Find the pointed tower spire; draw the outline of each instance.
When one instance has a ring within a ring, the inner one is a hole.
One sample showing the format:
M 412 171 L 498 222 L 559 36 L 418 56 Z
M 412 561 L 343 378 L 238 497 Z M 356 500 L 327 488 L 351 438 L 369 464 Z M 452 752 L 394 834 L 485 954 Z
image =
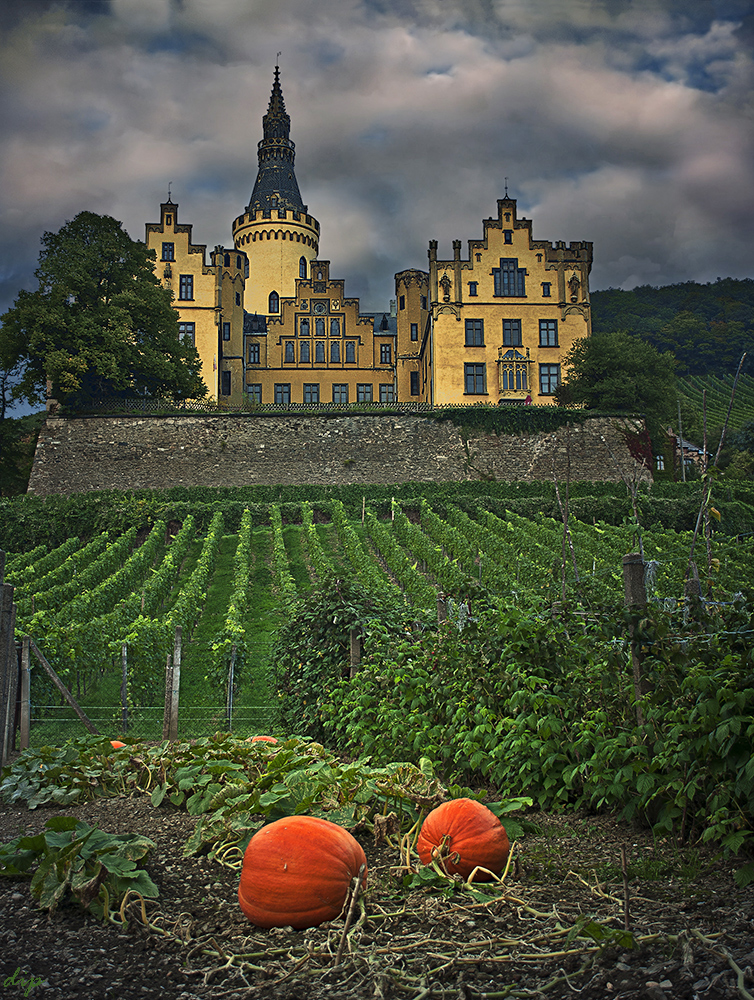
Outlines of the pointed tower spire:
M 263 138 L 258 144 L 258 173 L 247 211 L 271 211 L 277 209 L 286 209 L 307 212 L 307 207 L 303 204 L 294 172 L 295 146 L 290 139 L 290 118 L 286 111 L 280 80 L 280 66 L 276 65 L 272 90 L 268 110 L 263 119 Z

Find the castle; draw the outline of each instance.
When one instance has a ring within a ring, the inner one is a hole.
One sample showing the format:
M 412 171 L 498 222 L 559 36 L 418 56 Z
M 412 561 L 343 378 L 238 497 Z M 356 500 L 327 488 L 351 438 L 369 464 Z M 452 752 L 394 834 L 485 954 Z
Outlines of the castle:
M 294 170 L 295 151 L 277 66 L 268 109 L 263 118 L 263 137 L 258 146 L 258 173 L 248 207 L 232 223 L 233 249 L 217 246 L 208 255 L 206 245 L 193 243 L 191 225 L 179 222 L 178 207 L 170 198 L 160 206 L 160 222 L 146 224 L 146 246 L 156 251 L 156 275 L 172 291 L 179 316 L 179 335 L 196 344 L 208 393 L 221 404 L 298 404 L 413 401 L 434 404 L 551 404 L 561 376 L 561 359 L 575 341 L 590 334 L 589 276 L 592 256 L 592 242 L 552 243 L 533 239 L 531 221 L 517 216 L 515 198 L 497 200 L 497 217 L 483 220 L 483 238 L 469 240 L 467 257 L 461 258 L 462 241 L 453 241 L 453 259 L 438 259 L 437 241 L 429 242 L 429 271 L 411 268 L 395 274 L 395 299 L 383 314 L 361 315 L 358 299 L 346 297 L 344 282 L 330 276 L 330 262 L 318 259 L 320 225 L 302 201 Z

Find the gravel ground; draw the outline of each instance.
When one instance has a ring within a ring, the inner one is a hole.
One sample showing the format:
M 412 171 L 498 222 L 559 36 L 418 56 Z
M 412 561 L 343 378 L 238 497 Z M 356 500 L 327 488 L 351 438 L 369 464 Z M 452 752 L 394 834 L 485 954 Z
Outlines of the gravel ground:
M 446 897 L 427 890 L 407 892 L 394 869 L 401 864 L 397 849 L 374 844 L 371 832 L 358 833 L 370 863 L 364 920 L 356 920 L 339 965 L 334 961 L 344 926 L 341 920 L 302 933 L 283 928 L 262 932 L 248 923 L 237 904 L 238 871 L 201 857 L 183 858 L 182 851 L 196 820 L 171 807 L 153 808 L 147 796 L 98 799 L 76 807 L 34 810 L 0 806 L 0 843 L 26 832 L 39 832 L 51 814 L 73 815 L 110 833 L 143 833 L 157 844 L 144 865 L 160 890 L 159 899 L 146 903 L 147 928 L 137 903 L 127 909 L 127 925 L 102 923 L 68 900 L 50 916 L 38 909 L 27 880 L 3 879 L 0 887 L 0 997 L 75 998 L 126 1000 L 253 997 L 273 1000 L 368 1000 L 443 998 L 454 1000 L 512 997 L 664 1000 L 754 999 L 754 887 L 736 888 L 733 864 L 719 860 L 711 849 L 654 842 L 650 832 L 620 825 L 608 817 L 534 815 L 539 831 L 520 839 L 503 893 L 490 902 L 476 901 L 460 891 Z M 625 924 L 622 849 L 627 861 L 628 921 L 634 944 L 622 934 Z M 569 934 L 579 920 L 592 930 L 586 937 Z

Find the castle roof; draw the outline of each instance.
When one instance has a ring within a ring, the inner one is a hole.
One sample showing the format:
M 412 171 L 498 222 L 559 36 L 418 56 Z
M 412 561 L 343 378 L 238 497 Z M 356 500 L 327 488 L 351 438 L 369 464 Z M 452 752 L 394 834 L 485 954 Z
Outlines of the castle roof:
M 307 208 L 302 201 L 294 171 L 295 145 L 290 139 L 290 118 L 286 111 L 279 76 L 279 67 L 276 65 L 273 85 L 268 110 L 263 119 L 263 138 L 258 144 L 258 173 L 247 211 L 270 211 L 286 209 L 306 213 Z

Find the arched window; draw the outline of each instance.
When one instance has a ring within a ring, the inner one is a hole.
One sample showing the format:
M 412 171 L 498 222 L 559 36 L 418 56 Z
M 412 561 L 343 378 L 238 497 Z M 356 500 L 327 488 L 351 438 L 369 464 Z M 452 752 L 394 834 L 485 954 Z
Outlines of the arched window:
M 306 259 L 303 255 L 299 261 L 299 276 L 304 279 L 307 275 Z
M 274 291 L 269 294 L 269 312 L 270 314 L 279 312 L 279 296 L 277 292 Z
M 325 336 L 325 321 L 322 317 L 315 318 L 315 328 L 317 336 Z
M 230 254 L 226 253 L 224 256 L 224 266 L 226 267 L 230 267 Z
M 310 333 L 310 326 L 308 318 L 302 318 L 300 325 L 300 337 L 309 337 Z
M 340 336 L 340 328 L 339 319 L 333 318 L 331 321 L 331 331 L 330 329 L 331 336 L 337 337 Z

